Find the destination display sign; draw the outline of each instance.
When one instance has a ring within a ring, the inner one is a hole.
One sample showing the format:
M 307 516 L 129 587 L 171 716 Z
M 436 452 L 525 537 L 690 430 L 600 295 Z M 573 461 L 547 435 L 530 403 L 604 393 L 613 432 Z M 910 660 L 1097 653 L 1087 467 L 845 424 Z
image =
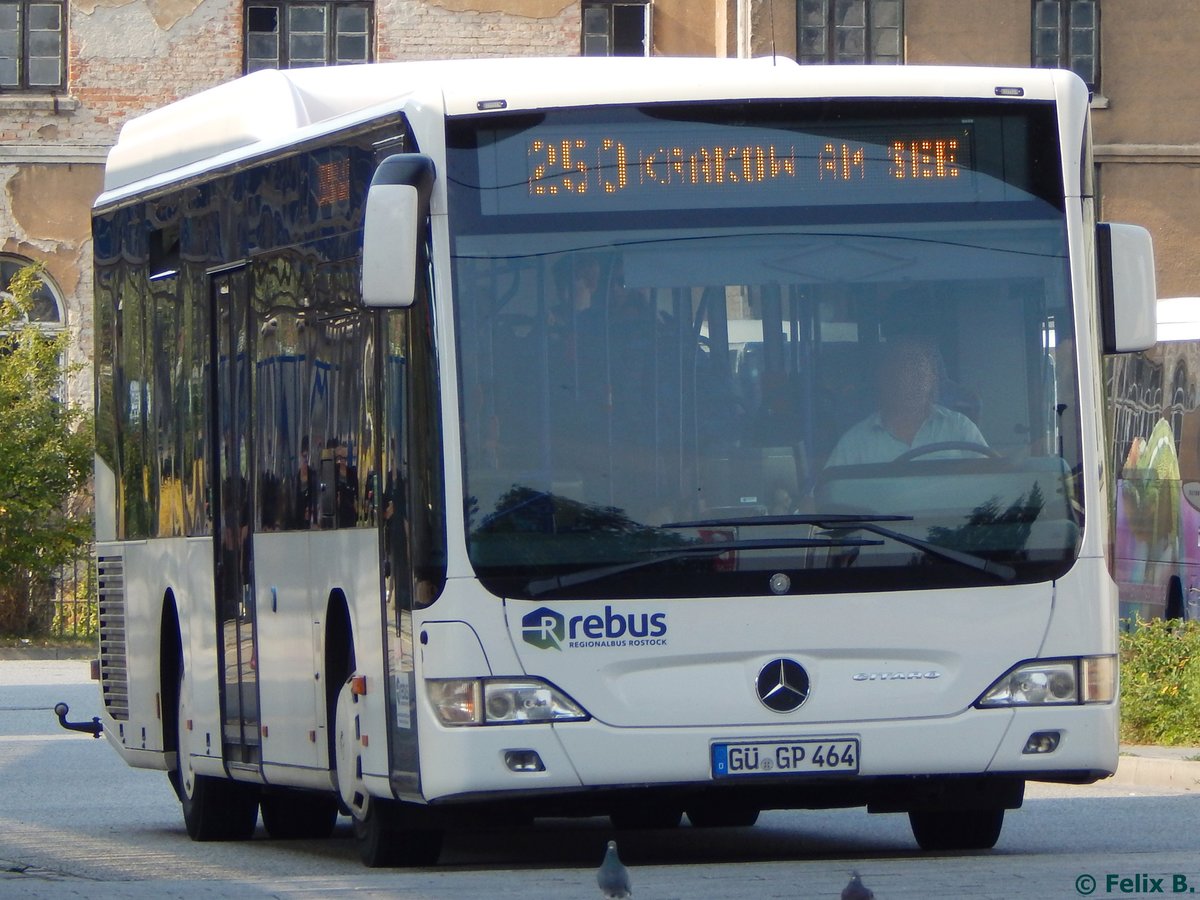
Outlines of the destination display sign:
M 496 131 L 478 147 L 482 211 L 483 215 L 859 204 L 956 202 L 1007 199 L 1004 182 L 976 170 L 976 132 L 972 121 L 854 125 L 810 130 L 648 120 L 607 125 L 537 126 L 507 133 Z

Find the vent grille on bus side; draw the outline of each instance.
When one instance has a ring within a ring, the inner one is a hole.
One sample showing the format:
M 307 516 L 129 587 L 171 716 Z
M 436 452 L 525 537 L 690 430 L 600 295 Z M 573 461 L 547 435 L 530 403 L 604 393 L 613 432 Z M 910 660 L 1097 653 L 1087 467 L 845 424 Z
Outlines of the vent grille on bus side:
M 125 612 L 125 588 L 123 558 L 119 556 L 96 556 L 99 607 L 100 673 L 102 697 L 108 713 L 114 720 L 127 721 L 129 717 L 129 702 Z

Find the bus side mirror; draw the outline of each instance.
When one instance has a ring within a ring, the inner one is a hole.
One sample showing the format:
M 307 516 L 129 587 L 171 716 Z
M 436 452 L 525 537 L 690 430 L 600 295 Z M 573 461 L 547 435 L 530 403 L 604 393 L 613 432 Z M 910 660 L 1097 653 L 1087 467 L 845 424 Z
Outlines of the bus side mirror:
M 368 190 L 364 220 L 362 266 L 362 300 L 366 307 L 408 307 L 415 301 L 418 262 L 435 174 L 432 158 L 418 154 L 398 154 L 386 158 L 377 169 Z
M 1105 353 L 1135 352 L 1147 349 L 1156 343 L 1156 289 L 1152 238 L 1146 229 L 1135 225 L 1102 223 L 1097 225 L 1097 246 L 1100 310 Z

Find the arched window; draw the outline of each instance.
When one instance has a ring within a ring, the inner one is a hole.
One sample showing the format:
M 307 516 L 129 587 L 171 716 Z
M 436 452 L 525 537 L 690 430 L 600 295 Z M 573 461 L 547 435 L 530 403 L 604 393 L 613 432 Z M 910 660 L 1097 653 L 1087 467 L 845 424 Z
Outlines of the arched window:
M 46 331 L 59 331 L 65 327 L 64 307 L 59 291 L 44 272 L 41 277 L 41 284 L 34 297 L 28 320 Z M 13 277 L 22 269 L 32 264 L 31 260 L 14 256 L 0 255 L 0 291 L 6 292 Z

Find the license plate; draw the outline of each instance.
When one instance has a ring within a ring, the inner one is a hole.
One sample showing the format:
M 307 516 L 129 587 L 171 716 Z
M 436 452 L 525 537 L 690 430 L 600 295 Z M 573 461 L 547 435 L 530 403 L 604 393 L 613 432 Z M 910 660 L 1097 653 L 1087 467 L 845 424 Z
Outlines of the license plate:
M 719 743 L 711 745 L 712 776 L 716 778 L 761 775 L 783 775 L 833 773 L 856 774 L 859 767 L 859 741 L 855 738 L 828 738 L 820 739 Z

